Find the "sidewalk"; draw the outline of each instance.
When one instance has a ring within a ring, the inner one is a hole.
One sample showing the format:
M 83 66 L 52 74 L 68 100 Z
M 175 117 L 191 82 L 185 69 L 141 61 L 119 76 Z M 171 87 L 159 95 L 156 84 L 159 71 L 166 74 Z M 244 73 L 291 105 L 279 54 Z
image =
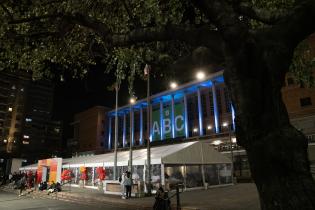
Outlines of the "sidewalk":
M 237 184 L 233 186 L 229 186 L 217 188 L 211 188 L 207 190 L 197 190 L 185 192 L 180 194 L 180 198 L 182 209 L 217 210 L 259 210 L 259 200 L 257 191 L 255 185 L 251 183 L 247 183 L 243 184 Z M 55 199 L 58 199 L 72 202 L 88 204 L 98 204 L 104 203 L 131 209 L 152 209 L 154 201 L 154 197 L 134 198 L 126 200 L 122 199 L 118 196 L 112 195 L 105 195 L 96 190 L 84 188 L 80 188 L 72 187 L 70 192 L 68 187 L 64 187 L 63 192 L 59 192 L 58 194 L 48 195 L 42 192 L 35 192 L 30 194 L 30 195 Z M 176 196 L 171 199 L 172 209 L 176 209 Z

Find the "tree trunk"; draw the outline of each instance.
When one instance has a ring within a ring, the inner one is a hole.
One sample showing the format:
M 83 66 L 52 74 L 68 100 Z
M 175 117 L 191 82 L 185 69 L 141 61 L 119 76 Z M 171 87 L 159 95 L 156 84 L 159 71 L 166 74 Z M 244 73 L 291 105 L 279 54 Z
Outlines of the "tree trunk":
M 225 81 L 231 95 L 236 112 L 236 133 L 238 144 L 246 149 L 250 165 L 251 172 L 259 193 L 261 206 L 261 210 L 288 210 L 315 209 L 315 183 L 311 175 L 307 151 L 308 142 L 304 135 L 290 124 L 287 112 L 281 96 L 281 89 L 285 76 L 286 71 L 281 69 L 288 69 L 291 59 L 291 52 L 281 52 L 281 57 L 279 54 L 279 49 L 269 47 L 264 49 L 255 45 L 247 45 L 243 48 L 239 49 L 227 56 L 227 67 L 224 73 Z

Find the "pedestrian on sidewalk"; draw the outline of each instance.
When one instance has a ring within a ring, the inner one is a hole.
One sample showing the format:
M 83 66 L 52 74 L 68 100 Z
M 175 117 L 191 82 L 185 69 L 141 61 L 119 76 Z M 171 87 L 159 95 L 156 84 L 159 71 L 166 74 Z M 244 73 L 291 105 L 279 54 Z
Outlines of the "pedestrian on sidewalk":
M 23 190 L 25 190 L 26 186 L 26 175 L 22 176 L 22 177 L 19 182 L 19 196 L 22 196 L 23 194 Z
M 125 180 L 127 171 L 125 173 L 124 171 L 120 177 L 119 176 L 119 180 L 121 187 L 121 191 L 122 199 L 125 199 L 126 198 L 125 194 L 126 192 L 125 188 L 126 189 L 125 185 L 123 184 L 125 184 Z
M 124 183 L 126 191 L 126 199 L 131 198 L 131 195 L 132 181 L 130 172 L 127 172 L 126 179 L 125 177 Z

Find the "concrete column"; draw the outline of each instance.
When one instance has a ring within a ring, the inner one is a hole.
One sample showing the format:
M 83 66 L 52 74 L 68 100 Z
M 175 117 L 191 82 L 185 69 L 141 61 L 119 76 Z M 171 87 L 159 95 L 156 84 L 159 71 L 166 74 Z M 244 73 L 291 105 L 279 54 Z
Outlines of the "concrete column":
M 152 104 L 150 103 L 149 111 L 150 113 L 149 112 L 150 118 L 150 127 L 148 128 L 150 133 L 149 139 L 150 137 L 150 142 L 152 142 Z
M 177 137 L 175 135 L 175 116 L 174 101 L 174 95 L 172 95 L 171 98 L 171 118 L 172 128 L 171 126 L 172 130 L 172 138 L 173 138 Z
M 164 164 L 161 164 L 161 183 L 164 189 L 165 189 L 165 168 Z
M 163 121 L 164 123 L 163 108 L 163 99 L 161 99 L 160 102 L 160 137 L 162 141 L 164 138 L 164 125 Z
M 231 109 L 232 121 L 232 125 L 234 132 L 235 130 L 235 111 L 233 106 L 231 102 Z
M 108 148 L 110 151 L 111 147 L 111 118 L 109 115 L 108 126 Z
M 133 147 L 134 144 L 134 111 L 132 105 L 130 108 L 130 142 Z
M 201 95 L 201 94 L 199 86 L 197 90 L 198 104 L 198 108 L 199 124 L 199 135 L 202 136 L 203 136 L 203 121 L 202 110 Z
M 187 139 L 189 136 L 188 120 L 188 116 L 187 105 L 187 97 L 185 92 L 184 95 L 184 119 L 185 131 L 185 135 Z
M 123 147 L 125 147 L 126 143 L 126 114 L 124 114 L 123 117 Z
M 215 131 L 217 133 L 221 132 L 220 131 L 219 120 L 219 112 L 217 103 L 216 90 L 215 83 L 216 82 L 212 81 L 212 93 L 213 99 L 214 115 Z
M 95 167 L 92 167 L 92 186 L 94 186 L 95 173 L 95 169 L 94 171 Z
M 140 121 L 139 119 L 140 123 L 140 135 L 139 140 L 141 146 L 143 143 L 143 110 L 141 106 L 140 109 Z

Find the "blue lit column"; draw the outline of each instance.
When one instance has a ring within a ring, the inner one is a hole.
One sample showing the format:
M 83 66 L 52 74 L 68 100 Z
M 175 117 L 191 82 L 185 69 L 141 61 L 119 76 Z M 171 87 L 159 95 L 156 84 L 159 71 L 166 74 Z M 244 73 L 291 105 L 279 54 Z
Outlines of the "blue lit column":
M 133 147 L 134 144 L 134 111 L 132 105 L 130 108 L 130 142 Z
M 140 145 L 144 144 L 143 143 L 143 110 L 141 106 L 140 108 L 140 139 L 139 137 Z
M 126 115 L 124 112 L 123 119 L 123 147 L 125 147 L 126 143 Z
M 187 103 L 187 97 L 185 92 L 184 95 L 184 119 L 185 131 L 185 135 L 187 139 L 189 137 L 188 126 L 188 118 Z
M 175 122 L 175 117 L 174 102 L 174 95 L 172 95 L 171 98 L 171 116 L 172 132 L 172 138 L 175 138 L 175 125 L 176 127 Z
M 110 151 L 111 147 L 111 116 L 109 116 L 108 123 L 108 148 Z
M 197 90 L 198 102 L 198 107 L 199 123 L 199 135 L 202 136 L 203 136 L 203 121 L 202 110 L 201 95 L 199 86 Z
M 214 81 L 210 81 L 212 82 L 212 93 L 213 99 L 214 115 L 215 131 L 217 133 L 221 132 L 220 131 L 219 122 L 219 115 L 217 101 L 216 92 L 215 83 Z
M 163 117 L 163 100 L 161 97 L 160 104 L 160 131 L 161 139 L 162 141 L 164 137 L 164 133 L 163 130 L 164 132 Z
M 153 109 L 152 103 L 150 103 L 149 112 L 150 120 L 150 124 L 149 122 L 150 126 L 146 129 L 149 129 L 150 137 L 149 135 L 150 141 L 151 143 L 152 141 L 152 107 Z
M 233 129 L 235 132 L 235 111 L 233 106 L 231 102 L 231 108 L 232 122 Z

